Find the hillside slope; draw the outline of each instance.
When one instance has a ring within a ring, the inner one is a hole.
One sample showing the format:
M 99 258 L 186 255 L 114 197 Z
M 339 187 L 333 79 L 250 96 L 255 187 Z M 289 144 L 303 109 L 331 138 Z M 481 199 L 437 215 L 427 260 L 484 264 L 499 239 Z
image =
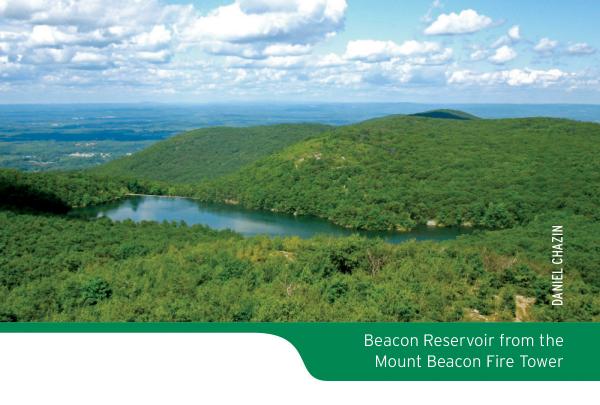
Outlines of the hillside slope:
M 138 153 L 91 169 L 93 173 L 118 177 L 131 177 L 143 180 L 150 180 L 177 183 L 192 183 L 230 173 L 249 163 L 330 128 L 326 125 L 312 124 L 281 124 L 283 125 L 260 126 L 244 128 L 222 127 L 207 128 L 190 131 L 158 143 Z
M 133 191 L 129 189 L 128 183 L 110 178 L 91 175 L 80 172 L 48 172 L 34 173 L 0 168 L 0 208 L 16 209 L 20 211 L 48 212 L 63 213 L 74 207 L 81 207 L 89 205 L 105 203 L 120 198 Z M 141 189 L 142 185 L 140 184 L 137 192 L 150 190 Z
M 206 200 L 237 202 L 247 207 L 319 216 L 345 226 L 376 229 L 405 229 L 420 223 L 447 225 L 471 225 L 502 229 L 529 222 L 540 212 L 558 209 L 599 219 L 600 211 L 600 125 L 557 119 L 450 120 L 405 116 L 393 116 L 335 129 L 315 138 L 298 143 L 252 164 L 233 174 L 205 184 L 196 191 L 196 196 Z

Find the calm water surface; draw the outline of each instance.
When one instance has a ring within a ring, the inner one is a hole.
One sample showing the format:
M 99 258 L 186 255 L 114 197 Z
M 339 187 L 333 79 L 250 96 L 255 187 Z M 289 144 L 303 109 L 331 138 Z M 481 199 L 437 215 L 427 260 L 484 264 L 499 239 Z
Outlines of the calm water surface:
M 295 216 L 265 211 L 249 210 L 235 206 L 205 203 L 188 198 L 148 196 L 132 196 L 116 202 L 74 210 L 71 214 L 90 218 L 105 217 L 118 221 L 129 219 L 137 222 L 144 221 L 183 221 L 189 225 L 200 224 L 219 230 L 229 229 L 246 236 L 260 235 L 279 236 L 295 236 L 307 238 L 317 235 L 346 236 L 357 234 L 369 237 L 378 237 L 393 243 L 397 243 L 411 239 L 422 240 L 443 240 L 452 239 L 461 234 L 469 233 L 471 229 L 461 228 L 435 228 L 423 226 L 408 232 L 383 232 L 350 230 L 333 224 L 325 220 L 308 216 Z

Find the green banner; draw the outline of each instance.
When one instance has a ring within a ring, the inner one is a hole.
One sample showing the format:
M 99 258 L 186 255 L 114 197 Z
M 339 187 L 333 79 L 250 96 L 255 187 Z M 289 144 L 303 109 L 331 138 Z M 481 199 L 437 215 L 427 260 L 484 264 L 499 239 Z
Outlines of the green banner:
M 13 323 L 0 324 L 0 332 L 99 333 L 235 333 L 248 332 L 274 334 L 288 340 L 299 352 L 310 374 L 320 380 L 600 380 L 600 324 L 596 323 Z

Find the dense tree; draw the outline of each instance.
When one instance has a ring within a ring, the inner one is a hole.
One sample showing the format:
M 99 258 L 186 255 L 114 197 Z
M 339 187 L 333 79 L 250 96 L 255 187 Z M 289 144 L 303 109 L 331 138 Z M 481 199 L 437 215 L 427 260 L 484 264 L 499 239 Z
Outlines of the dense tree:
M 536 235 L 547 232 L 556 215 L 536 220 L 525 228 L 477 233 L 447 242 L 408 242 L 396 245 L 359 237 L 310 239 L 253 237 L 245 238 L 231 232 L 217 232 L 201 226 L 148 222 L 113 222 L 107 219 L 87 220 L 48 214 L 28 214 L 0 211 L 0 320 L 7 321 L 413 321 L 509 320 L 515 319 L 517 295 L 536 300 L 527 309 L 529 320 L 600 321 L 600 288 L 597 275 L 600 257 L 594 244 L 580 250 L 570 249 L 569 280 L 564 286 L 569 297 L 564 307 L 556 309 L 550 305 L 550 266 L 547 260 L 547 245 Z M 584 246 L 593 240 L 600 230 L 599 224 L 587 224 L 584 217 L 570 219 L 558 216 L 571 230 L 570 246 Z
M 182 184 L 189 183 L 196 183 L 203 180 L 210 179 L 234 172 L 247 164 L 280 150 L 285 147 L 323 132 L 330 126 L 315 124 L 281 124 L 277 125 L 238 128 L 226 127 L 207 128 L 190 131 L 157 143 L 134 155 L 116 160 L 89 170 L 94 173 L 127 178 L 132 177 L 145 180 Z
M 551 119 L 482 120 L 395 116 L 328 130 L 317 126 L 311 136 L 295 125 L 278 128 L 297 140 L 289 148 L 266 127 L 233 133 L 247 167 L 231 160 L 219 168 L 214 158 L 206 168 L 197 159 L 198 145 L 187 154 L 188 141 L 227 155 L 233 151 L 211 145 L 222 138 L 189 134 L 176 139 L 177 149 L 156 157 L 154 172 L 137 178 L 133 169 L 145 155 L 132 156 L 123 167 L 108 166 L 96 172 L 28 173 L 0 169 L 0 321 L 443 321 L 476 320 L 600 321 L 600 249 L 596 241 L 600 230 L 600 125 Z M 478 226 L 484 228 L 450 242 L 408 242 L 396 245 L 359 237 L 313 239 L 252 237 L 176 223 L 89 220 L 62 215 L 71 208 L 111 201 L 131 193 L 178 194 L 298 214 L 314 214 L 352 228 L 403 229 L 431 220 L 440 225 Z M 551 307 L 550 228 L 560 223 L 568 233 L 566 300 L 562 307 Z M 253 142 L 237 135 L 255 133 L 257 142 Z M 271 143 L 268 155 L 257 150 Z
M 259 160 L 233 174 L 200 184 L 194 189 L 187 189 L 186 194 L 212 201 L 236 201 L 245 206 L 291 213 L 316 215 L 348 227 L 375 229 L 404 229 L 433 220 L 439 225 L 472 225 L 495 229 L 502 229 L 525 224 L 539 213 L 559 209 L 598 220 L 600 213 L 600 125 L 566 120 L 541 118 L 490 120 L 457 120 L 402 116 L 392 116 L 332 130 Z
M 130 192 L 126 183 L 108 178 L 87 175 L 77 172 L 68 172 L 28 173 L 11 170 L 0 169 L 0 207 L 12 207 L 18 209 L 32 209 L 38 211 L 65 212 L 74 207 L 79 207 L 111 201 L 124 196 Z

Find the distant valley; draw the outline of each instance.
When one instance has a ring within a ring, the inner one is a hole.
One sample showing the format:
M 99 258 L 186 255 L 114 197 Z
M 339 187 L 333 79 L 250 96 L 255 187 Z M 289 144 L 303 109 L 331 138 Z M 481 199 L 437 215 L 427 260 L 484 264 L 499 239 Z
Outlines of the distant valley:
M 355 103 L 251 104 L 160 104 L 143 103 L 139 104 L 75 104 L 53 105 L 0 105 L 0 166 L 32 171 L 62 170 L 79 169 L 98 165 L 140 150 L 157 141 L 191 129 L 219 126 L 243 127 L 284 123 L 317 123 L 329 125 L 345 125 L 392 114 L 413 114 L 435 109 L 448 108 L 463 111 L 484 118 L 508 118 L 541 116 L 567 118 L 576 120 L 600 122 L 600 107 L 591 105 L 456 104 L 449 107 L 432 104 L 400 103 Z

